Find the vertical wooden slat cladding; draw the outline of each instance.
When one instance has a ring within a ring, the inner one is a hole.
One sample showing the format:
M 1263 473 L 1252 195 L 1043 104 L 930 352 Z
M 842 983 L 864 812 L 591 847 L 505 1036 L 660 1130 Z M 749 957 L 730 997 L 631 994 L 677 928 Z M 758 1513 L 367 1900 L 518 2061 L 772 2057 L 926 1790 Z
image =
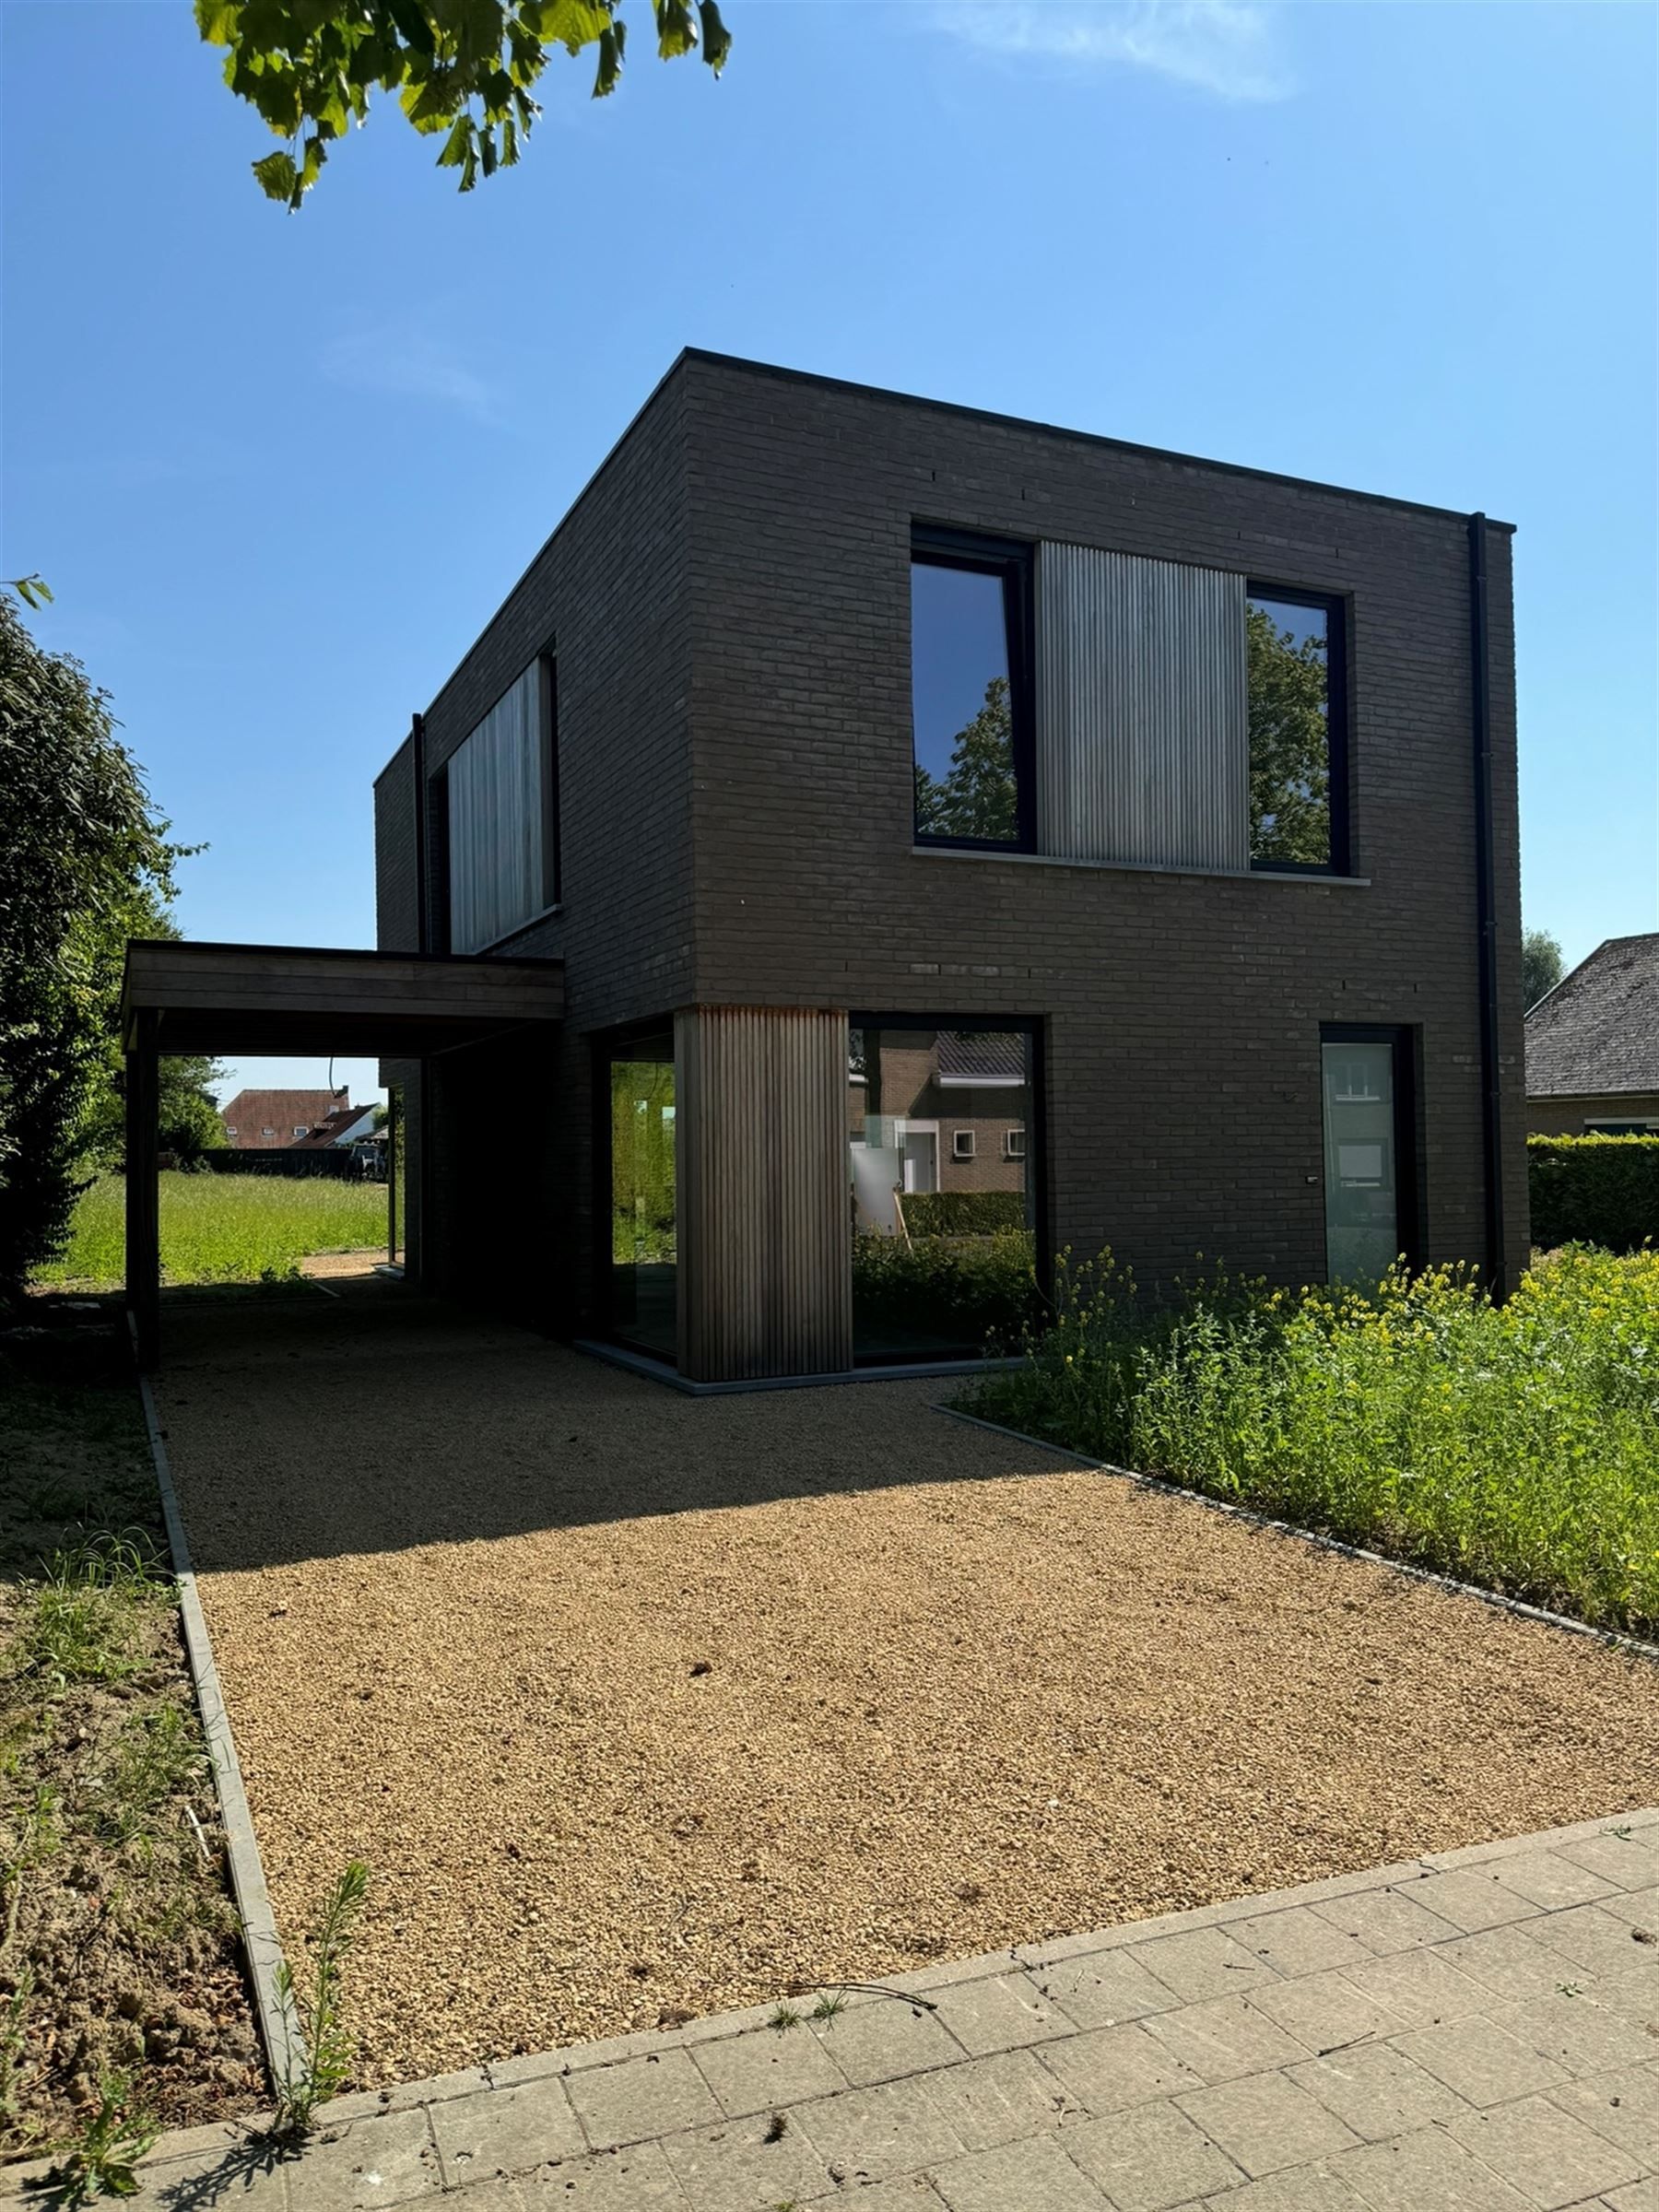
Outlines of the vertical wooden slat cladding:
M 1068 858 L 1245 870 L 1249 865 L 1245 578 L 1216 570 L 1070 545 L 1044 543 L 1040 549 L 1037 588 L 1040 850 Z
M 844 1371 L 852 1366 L 851 1256 L 845 1121 L 848 1029 L 845 1012 L 698 1006 L 676 1016 L 680 1284 L 680 1370 L 693 1380 L 729 1381 Z
M 451 947 L 457 952 L 477 952 L 540 912 L 545 902 L 543 755 L 545 665 L 534 662 L 453 755 L 447 768 L 450 853 Z

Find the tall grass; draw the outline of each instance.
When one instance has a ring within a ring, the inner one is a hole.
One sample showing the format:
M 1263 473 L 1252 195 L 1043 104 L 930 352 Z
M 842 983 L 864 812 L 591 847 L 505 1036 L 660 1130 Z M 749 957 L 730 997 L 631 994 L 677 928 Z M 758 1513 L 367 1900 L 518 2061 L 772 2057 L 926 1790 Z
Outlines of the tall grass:
M 159 1176 L 162 1277 L 168 1283 L 230 1283 L 292 1275 L 301 1258 L 318 1252 L 383 1245 L 387 1228 L 387 1201 L 384 1184 L 165 1171 Z M 76 1209 L 68 1249 L 59 1263 L 40 1272 L 41 1282 L 112 1288 L 123 1281 L 124 1259 L 124 1182 L 120 1176 L 104 1176 L 85 1191 Z
M 1572 1247 L 1535 1266 L 1507 1306 L 1494 1308 L 1464 1272 L 1394 1273 L 1370 1294 L 1320 1288 L 1292 1292 L 1218 1278 L 1187 1286 L 1174 1300 L 1146 1301 L 1110 1259 L 1060 1273 L 1054 1321 L 1020 1370 L 988 1377 L 962 1402 L 975 1412 L 1081 1450 L 1609 1627 L 1659 1631 L 1659 1252 L 1623 1256 Z

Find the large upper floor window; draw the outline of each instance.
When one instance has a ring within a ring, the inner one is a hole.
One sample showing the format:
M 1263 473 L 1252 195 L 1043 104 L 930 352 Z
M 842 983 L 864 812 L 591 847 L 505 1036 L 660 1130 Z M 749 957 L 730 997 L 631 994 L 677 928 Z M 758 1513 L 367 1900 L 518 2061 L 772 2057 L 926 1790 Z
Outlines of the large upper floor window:
M 1247 604 L 1247 641 L 1250 849 L 1254 866 L 1341 873 L 1347 867 L 1344 607 L 1340 599 L 1283 593 L 1252 584 Z
M 1030 547 L 918 528 L 912 542 L 912 618 L 914 832 L 918 841 L 1029 849 L 1032 841 L 1029 652 L 1030 581 Z

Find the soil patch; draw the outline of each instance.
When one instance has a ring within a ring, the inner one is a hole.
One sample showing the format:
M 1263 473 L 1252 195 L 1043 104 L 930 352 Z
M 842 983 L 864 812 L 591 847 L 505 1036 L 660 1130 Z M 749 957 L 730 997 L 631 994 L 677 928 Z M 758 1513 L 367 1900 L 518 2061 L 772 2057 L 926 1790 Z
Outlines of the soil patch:
M 26 1325 L 0 1335 L 0 2156 L 33 2156 L 68 2141 L 96 2109 L 101 2088 L 124 2076 L 123 2104 L 166 2127 L 247 2112 L 263 2100 L 264 2081 L 224 1871 L 216 1798 L 202 1744 L 164 1547 L 157 1490 L 124 1341 L 107 1308 L 34 1298 Z

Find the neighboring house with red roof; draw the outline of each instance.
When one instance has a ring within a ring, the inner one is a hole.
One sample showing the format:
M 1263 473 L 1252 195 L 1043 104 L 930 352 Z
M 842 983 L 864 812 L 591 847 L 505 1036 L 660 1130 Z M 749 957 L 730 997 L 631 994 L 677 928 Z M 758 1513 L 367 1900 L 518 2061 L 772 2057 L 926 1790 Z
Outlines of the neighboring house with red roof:
M 310 1139 L 318 1127 L 346 1111 L 357 1115 L 371 1112 L 371 1109 L 349 1109 L 348 1088 L 334 1089 L 243 1089 L 226 1104 L 221 1112 L 228 1145 L 234 1149 L 265 1150 L 289 1147 Z
M 1659 932 L 1606 940 L 1529 1011 L 1524 1026 L 1529 1132 L 1549 1135 L 1659 1133 Z
M 306 1137 L 295 1140 L 294 1149 L 321 1149 L 349 1145 L 356 1140 L 374 1135 L 375 1106 L 371 1105 L 345 1105 L 325 1115 Z

